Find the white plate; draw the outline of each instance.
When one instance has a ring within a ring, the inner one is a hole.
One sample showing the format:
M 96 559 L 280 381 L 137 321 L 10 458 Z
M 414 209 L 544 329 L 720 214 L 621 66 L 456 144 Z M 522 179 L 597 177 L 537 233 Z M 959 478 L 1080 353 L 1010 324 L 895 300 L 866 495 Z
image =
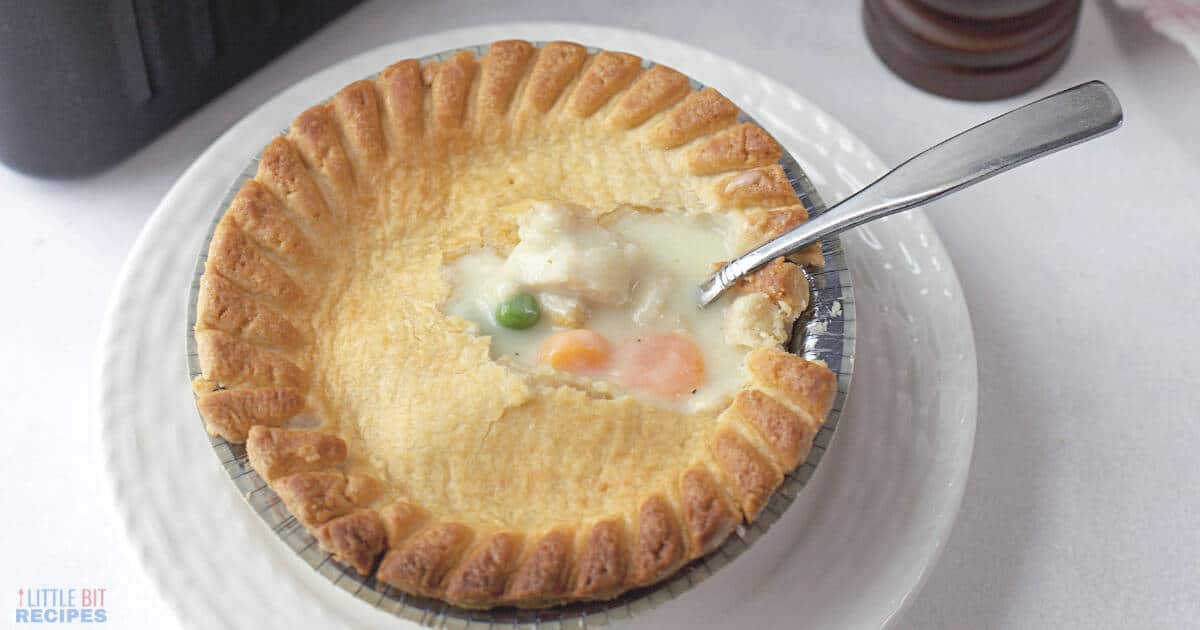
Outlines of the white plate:
M 295 85 L 256 110 L 214 143 L 176 183 L 145 227 L 123 269 L 101 341 L 99 385 L 105 459 L 117 509 L 137 555 L 185 626 L 209 628 L 292 627 L 398 627 L 405 623 L 365 605 L 329 583 L 278 541 L 240 499 L 212 458 L 208 441 L 196 428 L 195 414 L 179 343 L 193 258 L 227 186 L 247 161 L 304 107 L 398 59 L 502 38 L 569 39 L 606 48 L 627 50 L 676 68 L 726 93 L 786 145 L 830 204 L 881 173 L 881 162 L 841 125 L 783 85 L 710 53 L 657 37 L 616 29 L 554 24 L 510 24 L 453 31 L 380 48 L 341 63 Z M 890 622 L 918 590 L 946 540 L 961 499 L 973 443 L 976 403 L 975 359 L 969 318 L 953 268 L 936 234 L 921 214 L 911 213 L 853 232 L 844 239 L 855 282 L 859 337 L 853 394 L 826 459 L 794 506 L 748 552 L 691 591 L 631 620 L 633 627 L 726 627 L 731 626 L 882 627 Z

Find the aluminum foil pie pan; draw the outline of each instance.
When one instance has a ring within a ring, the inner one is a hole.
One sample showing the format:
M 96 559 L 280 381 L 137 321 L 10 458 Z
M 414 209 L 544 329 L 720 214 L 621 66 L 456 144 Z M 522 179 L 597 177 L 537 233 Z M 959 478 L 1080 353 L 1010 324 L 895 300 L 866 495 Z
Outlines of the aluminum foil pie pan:
M 839 236 L 829 236 L 820 243 L 826 263 L 823 269 L 807 271 L 812 289 L 810 307 L 797 322 L 788 350 L 809 359 L 821 359 L 836 373 L 838 388 L 831 412 L 816 437 L 806 461 L 786 475 L 754 523 L 740 526 L 714 551 L 681 567 L 674 575 L 654 585 L 632 590 L 610 601 L 578 602 L 545 609 L 498 608 L 489 610 L 467 610 L 436 600 L 406 594 L 376 581 L 374 577 L 365 578 L 320 549 L 316 540 L 288 511 L 279 498 L 249 464 L 244 446 L 206 435 L 221 466 L 247 503 L 271 530 L 306 563 L 332 583 L 371 606 L 397 616 L 432 628 L 490 628 L 497 625 L 516 628 L 573 628 L 603 625 L 630 617 L 684 593 L 741 555 L 782 516 L 814 473 L 830 445 L 848 395 L 854 363 L 855 337 L 855 307 L 851 279 Z M 204 271 L 209 245 L 216 226 L 244 182 L 256 175 L 260 154 L 253 158 L 234 181 L 218 207 L 198 255 L 189 292 L 186 332 L 186 353 L 190 377 L 194 380 L 201 372 L 193 331 L 201 276 Z M 779 163 L 811 217 L 823 213 L 827 208 L 805 173 L 786 149 Z M 445 60 L 458 51 L 468 50 L 481 57 L 490 47 L 486 44 L 448 50 L 420 58 L 421 62 Z M 197 431 L 205 432 L 204 423 L 197 414 Z M 756 123 L 753 118 L 743 113 L 739 119 Z M 704 85 L 692 79 L 694 89 Z

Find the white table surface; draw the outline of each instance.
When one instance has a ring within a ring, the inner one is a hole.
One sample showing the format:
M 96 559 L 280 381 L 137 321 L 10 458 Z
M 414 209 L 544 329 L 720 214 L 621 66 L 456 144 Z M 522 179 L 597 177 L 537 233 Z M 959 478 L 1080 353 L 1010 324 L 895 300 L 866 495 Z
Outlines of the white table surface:
M 1200 335 L 1193 322 L 1200 298 L 1200 67 L 1179 47 L 1156 35 L 1138 16 L 1118 11 L 1106 2 L 1087 3 L 1075 49 L 1063 70 L 1034 94 L 1045 94 L 1095 77 L 1108 81 L 1124 102 L 1127 125 L 1116 134 L 1003 176 L 929 208 L 958 269 L 974 322 L 980 375 L 979 421 L 974 461 L 959 520 L 939 565 L 899 626 L 907 628 L 1075 628 L 1194 627 L 1200 623 Z M 862 35 L 858 2 L 765 2 L 737 11 L 720 2 L 506 2 L 375 2 L 356 9 L 198 112 L 118 167 L 97 177 L 73 182 L 38 181 L 0 167 L 0 207 L 5 224 L 0 264 L 5 276 L 0 322 L 0 421 L 9 437 L 0 441 L 0 593 L 6 603 L 18 588 L 63 586 L 107 588 L 110 627 L 169 629 L 179 624 L 139 569 L 109 508 L 98 452 L 94 358 L 99 328 L 119 267 L 141 226 L 178 175 L 218 135 L 264 100 L 302 77 L 358 52 L 415 35 L 485 22 L 545 19 L 634 27 L 710 49 L 789 84 L 844 122 L 890 163 L 1025 99 L 970 105 L 926 95 L 895 78 L 877 61 Z M 3 604 L 0 625 L 12 622 L 12 604 Z

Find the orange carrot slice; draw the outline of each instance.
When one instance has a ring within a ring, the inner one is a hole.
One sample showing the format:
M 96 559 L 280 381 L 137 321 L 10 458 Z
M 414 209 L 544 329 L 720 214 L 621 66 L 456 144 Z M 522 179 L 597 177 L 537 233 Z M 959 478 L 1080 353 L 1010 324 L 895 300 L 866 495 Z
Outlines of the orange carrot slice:
M 676 332 L 660 332 L 624 340 L 618 347 L 614 358 L 618 381 L 631 388 L 654 395 L 670 398 L 674 398 L 690 393 L 705 382 L 705 366 L 703 356 L 698 346 L 686 335 Z
M 554 333 L 543 342 L 539 352 L 539 361 L 559 370 L 581 373 L 596 372 L 608 365 L 612 355 L 610 344 L 603 335 L 585 329 L 577 329 Z

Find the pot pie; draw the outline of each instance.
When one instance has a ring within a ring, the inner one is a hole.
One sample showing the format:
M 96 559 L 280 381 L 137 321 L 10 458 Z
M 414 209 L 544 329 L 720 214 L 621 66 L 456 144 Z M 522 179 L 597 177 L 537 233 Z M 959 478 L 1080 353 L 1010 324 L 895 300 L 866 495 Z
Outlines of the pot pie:
M 823 264 L 816 247 L 770 263 L 708 309 L 696 309 L 694 288 L 717 264 L 808 219 L 781 166 L 778 143 L 754 124 L 738 121 L 739 108 L 712 88 L 694 89 L 682 73 L 623 52 L 589 52 L 577 43 L 500 41 L 479 58 L 465 51 L 438 62 L 401 61 L 304 112 L 262 152 L 256 176 L 245 182 L 214 229 L 199 293 L 194 331 L 202 373 L 193 384 L 208 432 L 245 446 L 251 465 L 327 552 L 360 573 L 405 592 L 469 608 L 549 606 L 572 601 L 606 599 L 661 580 L 719 545 L 739 523 L 753 521 L 787 472 L 803 462 L 832 404 L 837 382 L 829 368 L 782 350 L 810 295 L 803 267 Z

